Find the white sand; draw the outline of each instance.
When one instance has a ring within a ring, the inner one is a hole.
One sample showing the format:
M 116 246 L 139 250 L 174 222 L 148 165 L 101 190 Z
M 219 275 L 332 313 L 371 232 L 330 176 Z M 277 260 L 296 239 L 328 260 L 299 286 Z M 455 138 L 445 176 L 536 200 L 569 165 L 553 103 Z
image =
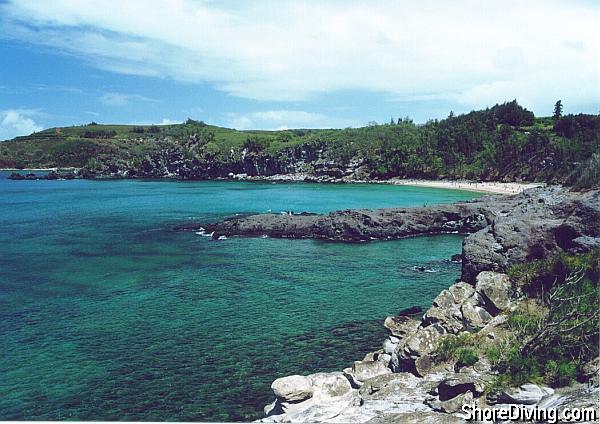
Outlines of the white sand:
M 388 182 L 395 185 L 406 185 L 427 187 L 464 190 L 480 192 L 500 194 L 517 194 L 528 188 L 545 186 L 543 183 L 517 183 L 489 182 L 480 182 L 464 180 L 427 180 L 405 179 L 392 179 Z

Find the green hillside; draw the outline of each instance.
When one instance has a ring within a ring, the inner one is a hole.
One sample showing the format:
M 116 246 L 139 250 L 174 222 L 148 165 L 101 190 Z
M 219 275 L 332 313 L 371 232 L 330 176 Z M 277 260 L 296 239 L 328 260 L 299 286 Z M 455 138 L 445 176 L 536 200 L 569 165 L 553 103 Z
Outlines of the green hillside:
M 233 148 L 238 150 L 251 137 L 267 140 L 272 150 L 302 142 L 302 138 L 296 136 L 290 131 L 240 131 L 208 125 L 198 121 L 189 120 L 183 124 L 163 125 L 117 125 L 92 123 L 88 125 L 58 128 L 51 128 L 26 136 L 19 137 L 0 143 L 0 166 L 5 168 L 60 167 L 82 167 L 87 165 L 89 161 L 107 154 L 137 156 L 142 156 L 154 151 L 164 142 L 185 143 L 196 136 L 207 152 L 226 152 Z
M 300 129 L 280 131 L 240 131 L 208 125 L 200 121 L 189 120 L 182 124 L 158 126 L 110 125 L 91 124 L 83 126 L 49 129 L 27 136 L 0 143 L 0 166 L 6 168 L 69 167 L 84 168 L 88 176 L 155 177 L 167 176 L 186 179 L 225 177 L 230 173 L 246 173 L 250 175 L 268 175 L 303 171 L 340 176 L 351 174 L 373 179 L 396 177 L 441 178 L 466 178 L 509 181 L 526 180 L 560 182 L 586 164 L 598 163 L 600 151 L 600 115 L 573 115 L 537 118 L 529 111 L 512 101 L 483 110 L 456 116 L 452 113 L 445 119 L 416 126 L 410 119 L 401 119 L 387 124 L 345 129 Z

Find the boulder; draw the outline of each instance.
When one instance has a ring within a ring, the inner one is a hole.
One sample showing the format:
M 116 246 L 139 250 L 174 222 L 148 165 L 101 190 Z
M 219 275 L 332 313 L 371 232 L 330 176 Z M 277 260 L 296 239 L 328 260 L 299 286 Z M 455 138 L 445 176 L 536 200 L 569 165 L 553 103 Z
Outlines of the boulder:
M 479 396 L 484 393 L 485 388 L 485 384 L 479 377 L 472 374 L 463 374 L 459 373 L 443 380 L 437 387 L 437 393 L 441 401 L 445 401 L 454 398 L 459 395 L 470 391 L 472 395 Z
M 572 240 L 574 250 L 585 252 L 589 251 L 593 249 L 600 249 L 600 237 L 581 236 Z
M 507 268 L 507 264 L 508 260 L 503 251 L 503 246 L 496 241 L 489 227 L 487 227 L 467 237 L 463 242 L 463 257 L 461 279 L 469 282 L 473 282 L 477 273 L 484 270 L 501 271 Z
M 347 411 L 355 411 L 360 404 L 360 398 L 357 390 L 351 390 L 340 396 L 334 397 L 322 402 L 316 402 L 312 399 L 296 404 L 291 405 L 291 408 L 283 411 L 285 415 L 277 417 L 279 422 L 302 422 L 311 423 L 331 421 L 335 419 Z M 357 411 L 357 415 L 360 417 L 360 411 Z M 366 421 L 364 418 L 360 421 Z
M 455 304 L 462 304 L 470 298 L 475 294 L 475 289 L 469 284 L 461 281 L 456 283 L 449 287 L 449 291 L 453 298 Z
M 411 393 L 419 390 L 419 385 L 423 380 L 410 373 L 402 372 L 404 373 L 392 373 L 386 374 L 369 379 L 360 389 L 359 392 L 364 399 L 374 399 L 383 400 L 390 396 L 397 394 L 402 391 L 407 391 Z
M 464 282 L 458 282 L 447 289 L 442 291 L 435 299 L 432 306 L 426 313 L 423 318 L 424 326 L 431 324 L 438 323 L 448 334 L 457 334 L 462 331 L 481 328 L 492 316 L 482 308 L 483 300 L 471 285 Z
M 492 318 L 491 314 L 487 310 L 482 307 L 471 302 L 467 301 L 461 307 L 461 312 L 465 326 L 468 330 L 472 331 L 480 329 L 484 327 Z
M 420 324 L 420 322 L 406 316 L 398 316 L 396 317 L 387 317 L 384 322 L 384 326 L 392 335 L 402 339 L 416 332 L 416 331 Z
M 518 404 L 533 405 L 539 403 L 544 398 L 553 394 L 554 390 L 550 388 L 537 386 L 539 385 L 531 384 L 525 384 L 517 388 L 506 389 L 498 394 L 488 396 L 488 403 Z
M 386 367 L 389 366 L 390 361 L 392 356 L 389 354 L 384 352 L 378 355 L 376 360 L 383 363 Z
M 290 393 L 289 386 L 306 385 L 307 381 L 311 386 L 311 396 L 301 401 L 287 401 L 279 394 L 275 402 L 266 406 L 264 410 L 267 417 L 263 422 L 317 422 L 329 420 L 337 416 L 348 408 L 356 406 L 360 403 L 357 390 L 352 389 L 349 381 L 340 371 L 330 373 L 317 373 L 298 379 L 283 378 L 283 385 L 280 381 L 278 384 L 284 386 L 286 391 Z M 287 395 L 287 399 L 292 399 L 292 396 Z
M 276 397 L 287 402 L 300 402 L 311 397 L 313 393 L 313 390 L 311 381 L 307 376 L 292 375 L 276 379 L 272 384 L 271 387 Z
M 462 411 L 462 406 L 466 404 L 471 404 L 473 401 L 473 395 L 469 390 L 453 398 L 443 401 L 439 399 L 434 399 L 427 402 L 435 411 L 439 411 L 450 414 Z
M 424 327 L 433 324 L 437 324 L 444 329 L 444 332 L 452 334 L 456 334 L 464 329 L 464 325 L 462 321 L 462 315 L 460 310 L 456 305 L 452 304 L 452 306 L 446 307 L 432 306 L 426 313 L 423 318 Z
M 419 328 L 415 334 L 407 338 L 406 345 L 404 349 L 406 354 L 412 358 L 416 358 L 433 352 L 437 346 L 437 341 L 443 333 L 443 329 L 436 324 Z
M 449 308 L 453 308 L 456 302 L 453 295 L 449 289 L 445 289 L 437 295 L 433 302 L 433 307 Z
M 412 414 L 418 412 L 432 411 L 423 402 L 431 388 L 439 383 L 438 375 L 434 373 L 427 376 L 427 378 L 420 378 L 411 373 L 404 372 L 382 375 L 366 381 L 359 391 L 360 396 L 362 400 L 362 405 L 360 409 L 364 411 L 370 411 L 378 415 L 383 414 L 398 414 L 396 413 Z
M 554 394 L 546 397 L 537 405 L 540 408 L 555 408 L 559 410 L 564 410 L 564 408 L 570 408 L 572 411 L 574 408 L 583 409 L 595 409 L 598 417 L 600 413 L 600 405 L 598 401 L 600 394 L 600 388 L 596 387 L 591 387 L 587 384 L 580 384 L 576 383 L 566 387 L 564 387 L 556 390 Z
M 333 372 L 329 373 L 318 373 L 307 376 L 312 384 L 313 394 L 312 398 L 314 402 L 322 402 L 344 395 L 352 389 L 351 385 L 349 381 L 342 372 Z
M 352 369 L 352 373 L 354 378 L 362 382 L 374 377 L 386 374 L 391 373 L 391 371 L 387 366 L 387 364 L 383 361 L 378 360 L 376 361 L 358 361 L 354 362 Z
M 365 406 L 376 406 L 379 408 L 393 409 L 400 408 L 406 411 L 410 410 L 414 411 L 419 410 L 423 410 L 423 401 L 426 397 L 428 392 L 435 386 L 439 384 L 438 375 L 434 374 L 425 378 L 420 378 L 411 373 L 405 372 L 388 374 L 376 377 L 369 380 L 358 390 Z
M 414 364 L 414 368 L 417 375 L 422 377 L 429 373 L 432 368 L 434 364 L 432 359 L 430 355 L 424 355 L 415 359 Z
M 393 355 L 399 342 L 395 342 L 389 337 L 384 340 L 383 344 L 383 348 L 384 352 L 388 354 Z M 396 340 L 398 340 L 397 337 Z
M 508 275 L 489 271 L 483 271 L 476 276 L 476 291 L 483 296 L 484 300 L 497 311 L 502 311 L 508 309 L 511 304 L 511 293 L 512 289 Z

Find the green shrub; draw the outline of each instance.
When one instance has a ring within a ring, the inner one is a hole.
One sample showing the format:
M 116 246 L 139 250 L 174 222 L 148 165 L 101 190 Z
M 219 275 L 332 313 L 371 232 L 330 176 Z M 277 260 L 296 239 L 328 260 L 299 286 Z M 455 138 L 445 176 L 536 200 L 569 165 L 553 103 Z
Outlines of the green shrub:
M 514 283 L 532 296 L 532 300 L 508 315 L 507 325 L 515 339 L 502 349 L 488 349 L 486 353 L 503 377 L 498 381 L 510 385 L 517 385 L 530 381 L 542 381 L 553 386 L 562 386 L 582 377 L 581 368 L 585 363 L 599 355 L 599 311 L 600 293 L 599 289 L 600 249 L 587 254 L 573 255 L 559 255 L 551 259 L 523 264 L 512 268 L 509 273 Z
M 217 144 L 213 142 L 210 142 L 203 146 L 203 150 L 205 154 L 212 156 L 216 155 L 220 152 L 220 148 Z
M 475 364 L 479 360 L 479 356 L 473 349 L 469 348 L 459 348 L 456 352 L 457 365 L 459 368 L 465 366 L 470 366 Z
M 114 130 L 99 130 L 95 131 L 86 131 L 83 133 L 83 137 L 86 138 L 91 138 L 106 139 L 115 137 L 118 133 Z
M 433 353 L 433 357 L 436 362 L 445 362 L 451 360 L 457 361 L 457 367 L 473 365 L 479 358 L 475 350 L 477 348 L 481 346 L 481 338 L 475 334 L 466 332 L 455 336 L 453 335 L 447 335 L 440 338 Z
M 499 363 L 502 356 L 501 350 L 496 346 L 492 346 L 485 350 L 485 355 L 493 366 L 495 366 Z
M 576 378 L 577 366 L 574 362 L 549 360 L 545 365 L 544 380 L 546 384 L 558 387 L 568 385 Z
M 253 136 L 246 139 L 242 147 L 248 150 L 248 152 L 252 152 L 256 153 L 261 152 L 266 149 L 270 146 L 270 140 L 266 138 Z

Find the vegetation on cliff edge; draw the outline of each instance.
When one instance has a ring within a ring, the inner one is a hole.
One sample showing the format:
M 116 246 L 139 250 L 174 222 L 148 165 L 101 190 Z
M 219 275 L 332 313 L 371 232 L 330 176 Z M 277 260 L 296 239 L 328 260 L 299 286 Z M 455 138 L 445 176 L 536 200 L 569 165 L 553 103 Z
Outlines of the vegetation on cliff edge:
M 586 375 L 585 365 L 599 356 L 600 314 L 598 307 L 600 300 L 600 250 L 596 249 L 586 254 L 572 255 L 561 254 L 553 258 L 520 264 L 512 267 L 509 271 L 514 290 L 522 294 L 516 308 L 506 313 L 507 323 L 495 331 L 495 337 L 491 339 L 477 333 L 462 333 L 457 336 L 441 338 L 433 357 L 436 362 L 453 361 L 458 368 L 471 365 L 485 357 L 499 374 L 488 389 L 494 391 L 501 388 L 521 385 L 528 382 L 541 383 L 556 387 L 565 386 L 574 381 L 585 381 Z
M 418 126 L 407 118 L 381 125 L 342 129 L 302 129 L 279 131 L 239 131 L 217 127 L 189 119 L 183 124 L 159 126 L 101 125 L 93 122 L 86 126 L 49 129 L 27 136 L 0 143 L 0 167 L 85 167 L 91 174 L 108 175 L 115 173 L 132 177 L 162 176 L 167 175 L 185 179 L 201 179 L 227 176 L 229 172 L 262 175 L 289 172 L 293 161 L 307 163 L 307 172 L 313 171 L 315 160 L 328 164 L 320 173 L 339 177 L 348 168 L 360 168 L 360 176 L 367 178 L 414 177 L 419 178 L 469 178 L 485 180 L 569 182 L 582 188 L 598 184 L 598 158 L 600 154 L 600 115 L 572 115 L 537 118 L 514 100 L 487 109 L 456 116 L 451 112 L 447 119 L 430 121 Z

